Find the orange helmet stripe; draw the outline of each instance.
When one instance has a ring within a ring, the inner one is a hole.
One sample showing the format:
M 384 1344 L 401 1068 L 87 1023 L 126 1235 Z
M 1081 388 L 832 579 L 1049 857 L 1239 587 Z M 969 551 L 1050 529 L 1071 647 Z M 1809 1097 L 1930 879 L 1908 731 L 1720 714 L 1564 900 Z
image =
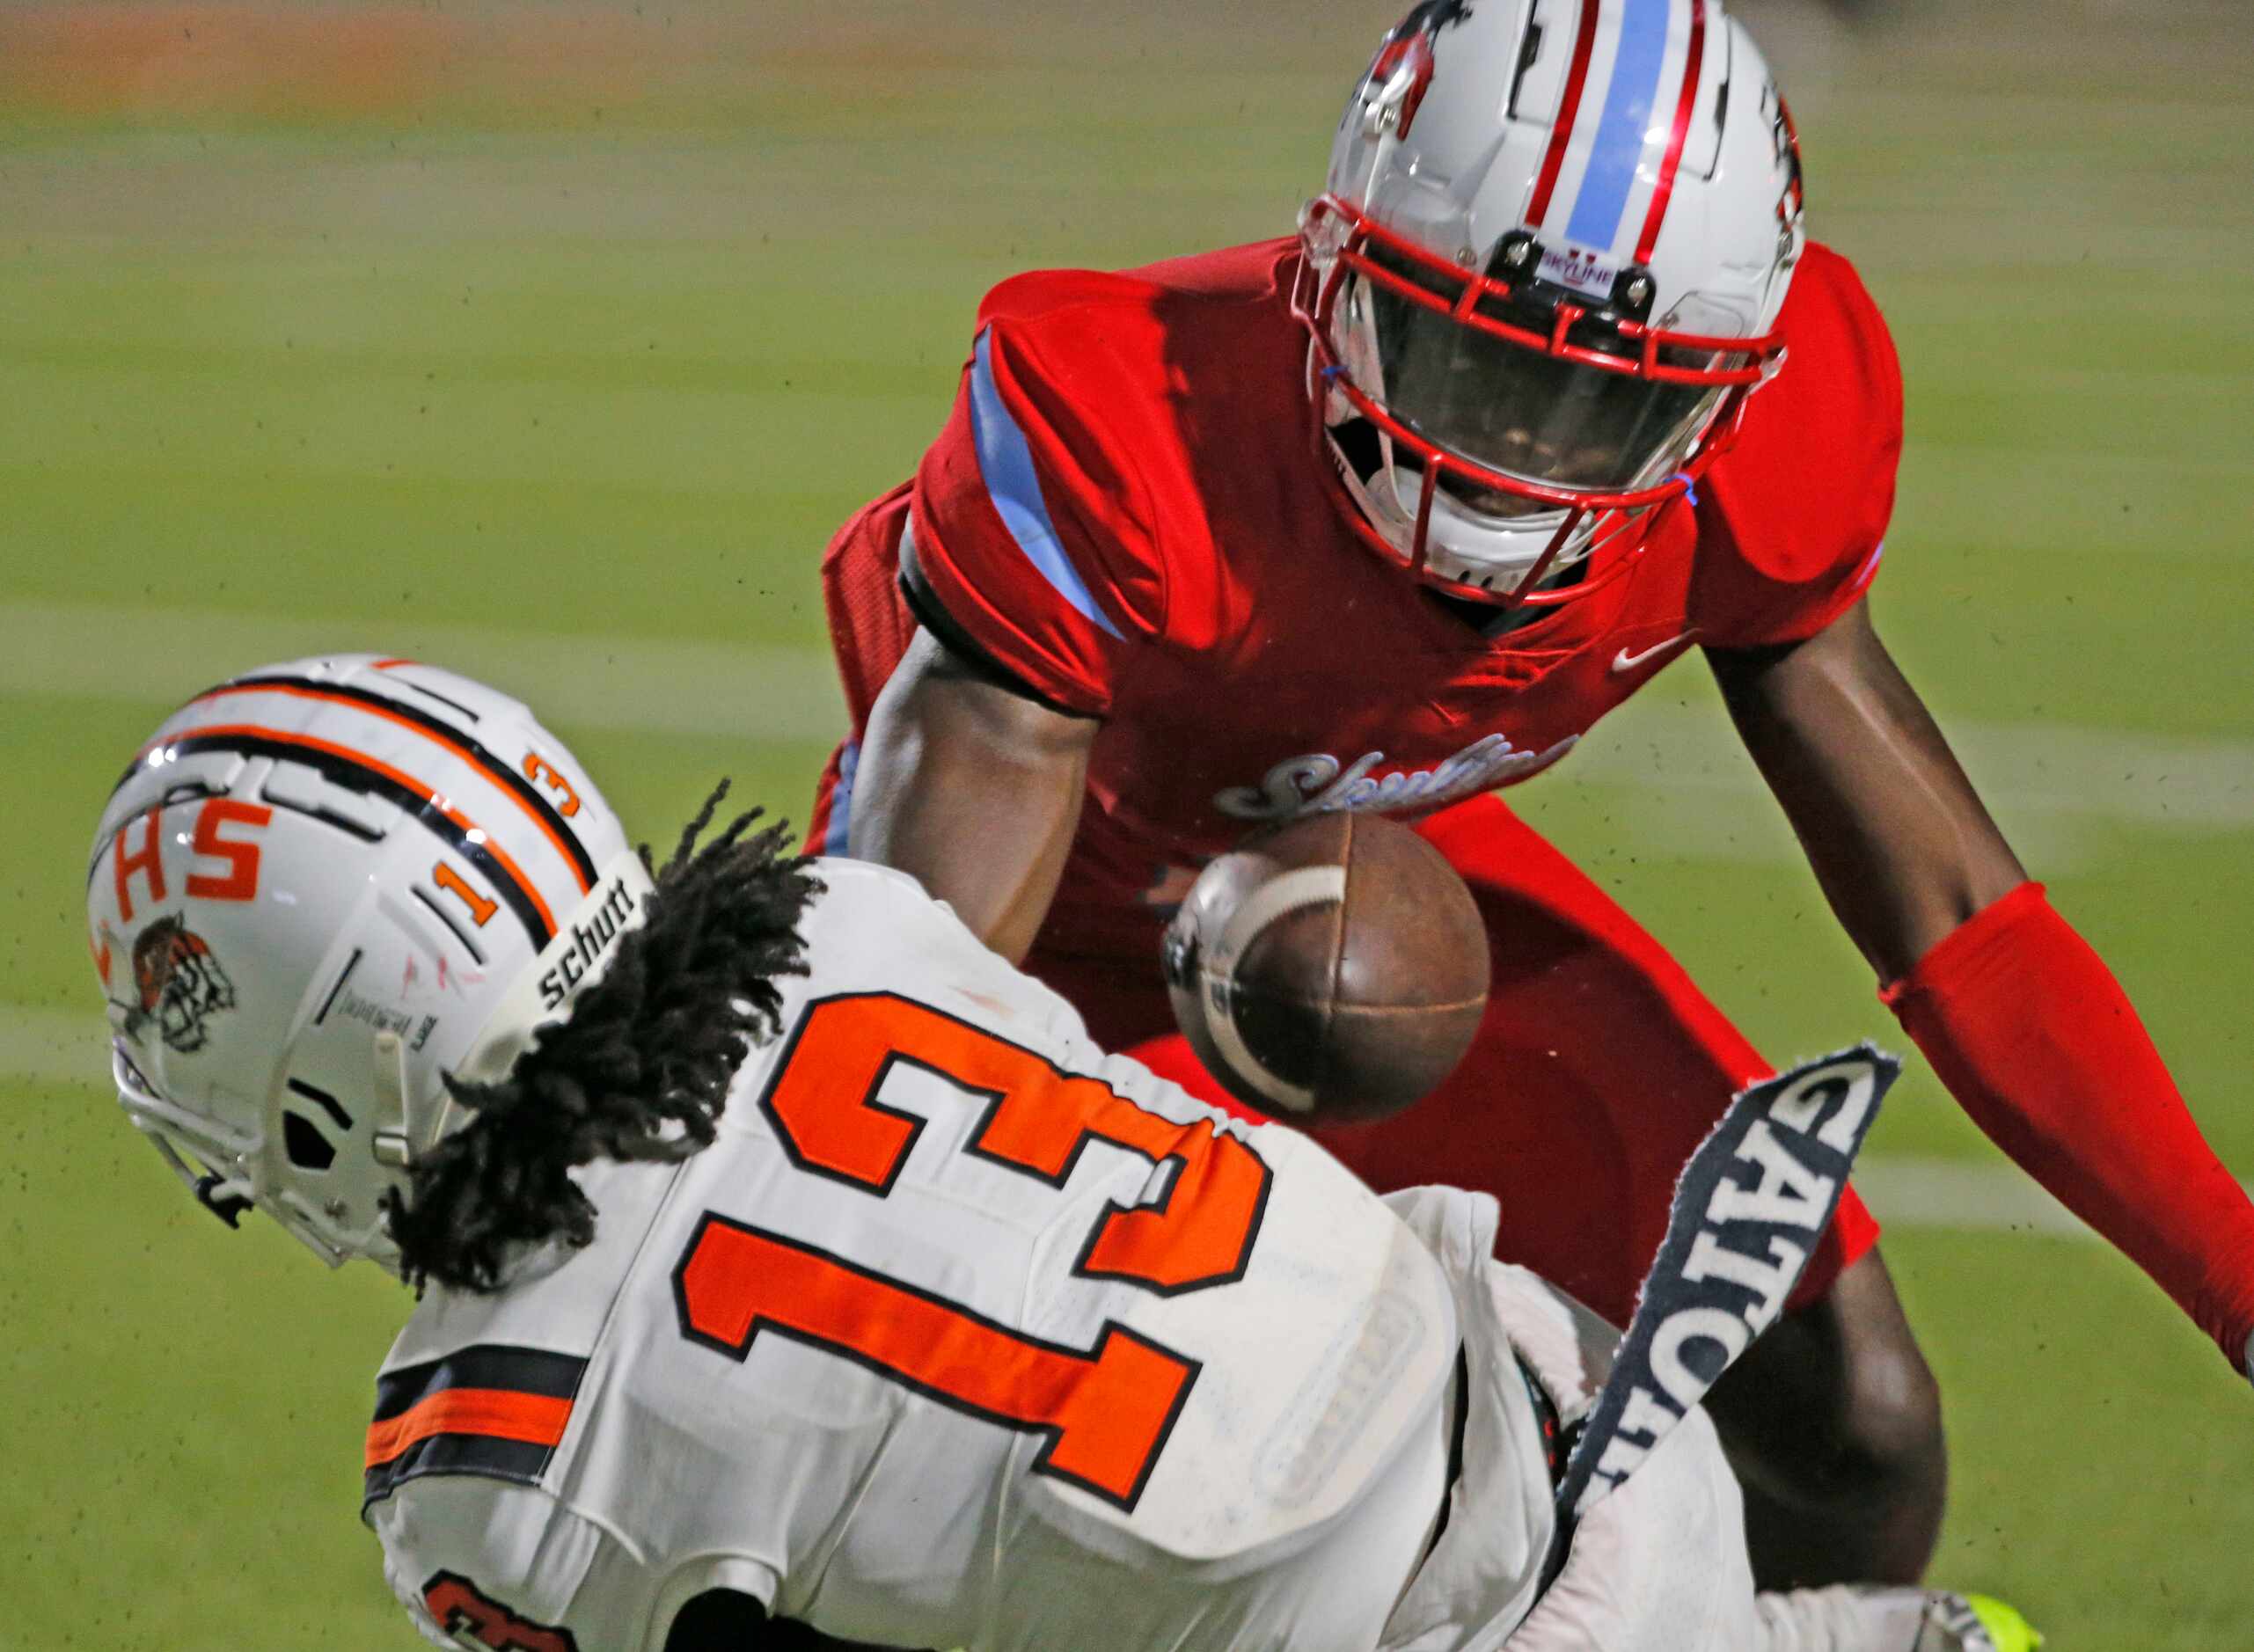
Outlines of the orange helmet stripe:
M 377 778 L 418 801 L 426 815 L 444 820 L 454 830 L 444 835 L 472 860 L 493 876 L 522 915 L 534 919 L 536 947 L 544 946 L 558 929 L 555 916 L 532 881 L 501 844 L 428 784 L 365 753 L 318 737 L 253 724 L 216 724 L 173 731 L 144 749 L 135 761 L 144 760 L 150 750 L 179 746 L 193 748 L 231 747 L 257 755 L 311 754 Z
M 584 849 L 566 836 L 560 824 L 536 805 L 537 793 L 529 800 L 527 784 L 486 750 L 369 696 L 343 692 L 311 683 L 278 678 L 256 678 L 216 687 L 198 697 L 194 705 L 237 693 L 274 693 L 352 707 L 383 719 L 441 745 L 493 779 L 552 844 L 573 871 L 583 894 L 592 890 L 595 873 Z

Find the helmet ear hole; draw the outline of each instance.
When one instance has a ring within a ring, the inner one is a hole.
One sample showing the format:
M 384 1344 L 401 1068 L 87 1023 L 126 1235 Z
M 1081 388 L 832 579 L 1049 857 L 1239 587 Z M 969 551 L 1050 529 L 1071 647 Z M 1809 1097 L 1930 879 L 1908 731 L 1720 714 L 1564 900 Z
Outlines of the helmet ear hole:
M 294 1111 L 286 1111 L 283 1115 L 284 1148 L 289 1162 L 296 1167 L 318 1173 L 327 1171 L 335 1160 L 335 1148 L 306 1117 Z

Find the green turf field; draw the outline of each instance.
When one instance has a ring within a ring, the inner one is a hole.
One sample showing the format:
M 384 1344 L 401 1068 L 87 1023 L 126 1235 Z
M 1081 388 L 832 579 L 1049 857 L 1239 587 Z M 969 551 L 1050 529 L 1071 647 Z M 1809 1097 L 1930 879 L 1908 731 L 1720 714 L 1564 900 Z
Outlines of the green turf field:
M 106 1100 L 79 912 L 86 836 L 120 764 L 171 704 L 218 674 L 316 647 L 421 653 L 526 692 L 647 833 L 667 833 L 719 774 L 800 815 L 837 719 L 814 574 L 821 544 L 850 508 L 903 475 L 944 414 L 984 287 L 1028 263 L 1115 265 L 1284 230 L 1318 177 L 1337 102 L 1394 6 L 1156 2 L 1089 22 L 1061 8 L 888 2 L 827 25 L 765 0 L 747 8 L 0 7 L 0 762 L 8 832 L 0 1040 L 0 1648 L 168 1652 L 412 1646 L 354 1516 L 370 1372 L 406 1304 L 380 1276 L 328 1278 L 276 1231 L 230 1234 L 187 1204 Z M 2247 49 L 2225 6 L 2055 5 L 1967 26 L 1935 4 L 1892 35 L 1845 36 L 1779 0 L 1760 14 L 1802 121 L 1816 231 L 1854 256 L 1895 324 L 1909 382 L 1911 448 L 1877 614 L 2030 859 L 2126 979 L 2233 1166 L 2254 1176 L 2244 937 L 2254 925 L 2254 681 L 2244 663 L 2254 328 Z M 1888 1254 L 1949 1396 L 1957 1475 L 1942 1577 L 2010 1595 L 2072 1650 L 2254 1645 L 2254 1396 L 2133 1270 L 2096 1245 L 2020 1230 L 1964 1199 L 1891 1232 Z M 1519 799 L 1605 877 L 1779 1057 L 1894 1032 L 1687 664 Z M 1917 1067 L 1874 1144 L 1894 1165 L 1997 1161 Z

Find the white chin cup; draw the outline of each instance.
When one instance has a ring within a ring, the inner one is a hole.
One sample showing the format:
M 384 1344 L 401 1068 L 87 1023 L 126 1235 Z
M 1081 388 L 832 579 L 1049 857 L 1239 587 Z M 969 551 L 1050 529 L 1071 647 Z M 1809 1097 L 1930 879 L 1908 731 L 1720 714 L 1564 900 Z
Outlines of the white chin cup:
M 1505 596 L 1515 591 L 1548 551 L 1566 513 L 1555 508 L 1522 517 L 1503 518 L 1475 511 L 1443 486 L 1436 487 L 1423 547 L 1426 571 L 1440 578 Z M 1378 433 L 1379 461 L 1375 471 L 1365 477 L 1336 441 L 1338 426 L 1362 416 L 1344 396 L 1333 391 L 1325 406 L 1326 435 L 1336 469 L 1362 515 L 1407 563 L 1416 562 L 1417 517 L 1424 472 L 1381 428 Z M 1546 576 L 1576 567 L 1591 553 L 1600 525 L 1617 513 L 1591 512 L 1577 526 L 1546 571 Z
M 1431 572 L 1455 582 L 1480 587 L 1501 596 L 1515 592 L 1548 550 L 1567 515 L 1562 508 L 1519 517 L 1500 517 L 1476 511 L 1442 486 L 1436 487 L 1426 534 L 1426 566 Z M 1397 543 L 1405 554 L 1412 555 L 1417 504 L 1423 485 L 1423 469 L 1405 463 L 1387 442 L 1387 488 L 1401 524 Z M 1594 538 L 1599 513 L 1584 514 L 1546 571 L 1546 574 L 1571 569 L 1587 556 Z
M 1424 564 L 1427 573 L 1457 584 L 1476 587 L 1502 598 L 1514 592 L 1547 552 L 1565 514 L 1559 510 L 1513 520 L 1488 516 L 1462 504 L 1444 488 L 1437 488 L 1425 537 Z M 1366 521 L 1408 564 L 1416 562 L 1416 514 L 1423 484 L 1423 471 L 1397 462 L 1388 442 L 1386 463 L 1367 480 L 1347 462 L 1333 442 L 1334 456 L 1343 486 Z M 1545 574 L 1575 568 L 1591 554 L 1599 531 L 1618 513 L 1592 512 L 1576 526 Z

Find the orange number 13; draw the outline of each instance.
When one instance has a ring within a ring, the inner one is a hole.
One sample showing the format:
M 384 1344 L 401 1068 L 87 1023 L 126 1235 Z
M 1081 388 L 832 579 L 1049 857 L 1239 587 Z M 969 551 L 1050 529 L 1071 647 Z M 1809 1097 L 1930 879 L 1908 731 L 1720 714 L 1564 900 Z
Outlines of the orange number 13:
M 1041 1056 L 921 1004 L 890 994 L 852 994 L 819 1000 L 807 1009 L 760 1104 L 797 1167 L 886 1196 L 926 1121 L 875 1100 L 896 1062 L 923 1067 L 991 1100 L 964 1151 L 1061 1188 L 1091 1139 L 1174 1164 L 1175 1176 L 1160 1203 L 1109 1207 L 1091 1227 L 1072 1271 L 1170 1295 L 1211 1288 L 1241 1277 L 1256 1236 L 1270 1171 L 1247 1143 L 1204 1122 L 1179 1125 L 1135 1105 L 1097 1079 L 1059 1071 Z M 677 1272 L 677 1305 L 684 1334 L 741 1361 L 764 1330 L 833 1351 L 952 1407 L 1047 1438 L 1033 1468 L 1131 1510 L 1197 1375 L 1198 1363 L 1110 1321 L 1086 1349 L 1046 1342 L 809 1244 L 708 1212 Z

